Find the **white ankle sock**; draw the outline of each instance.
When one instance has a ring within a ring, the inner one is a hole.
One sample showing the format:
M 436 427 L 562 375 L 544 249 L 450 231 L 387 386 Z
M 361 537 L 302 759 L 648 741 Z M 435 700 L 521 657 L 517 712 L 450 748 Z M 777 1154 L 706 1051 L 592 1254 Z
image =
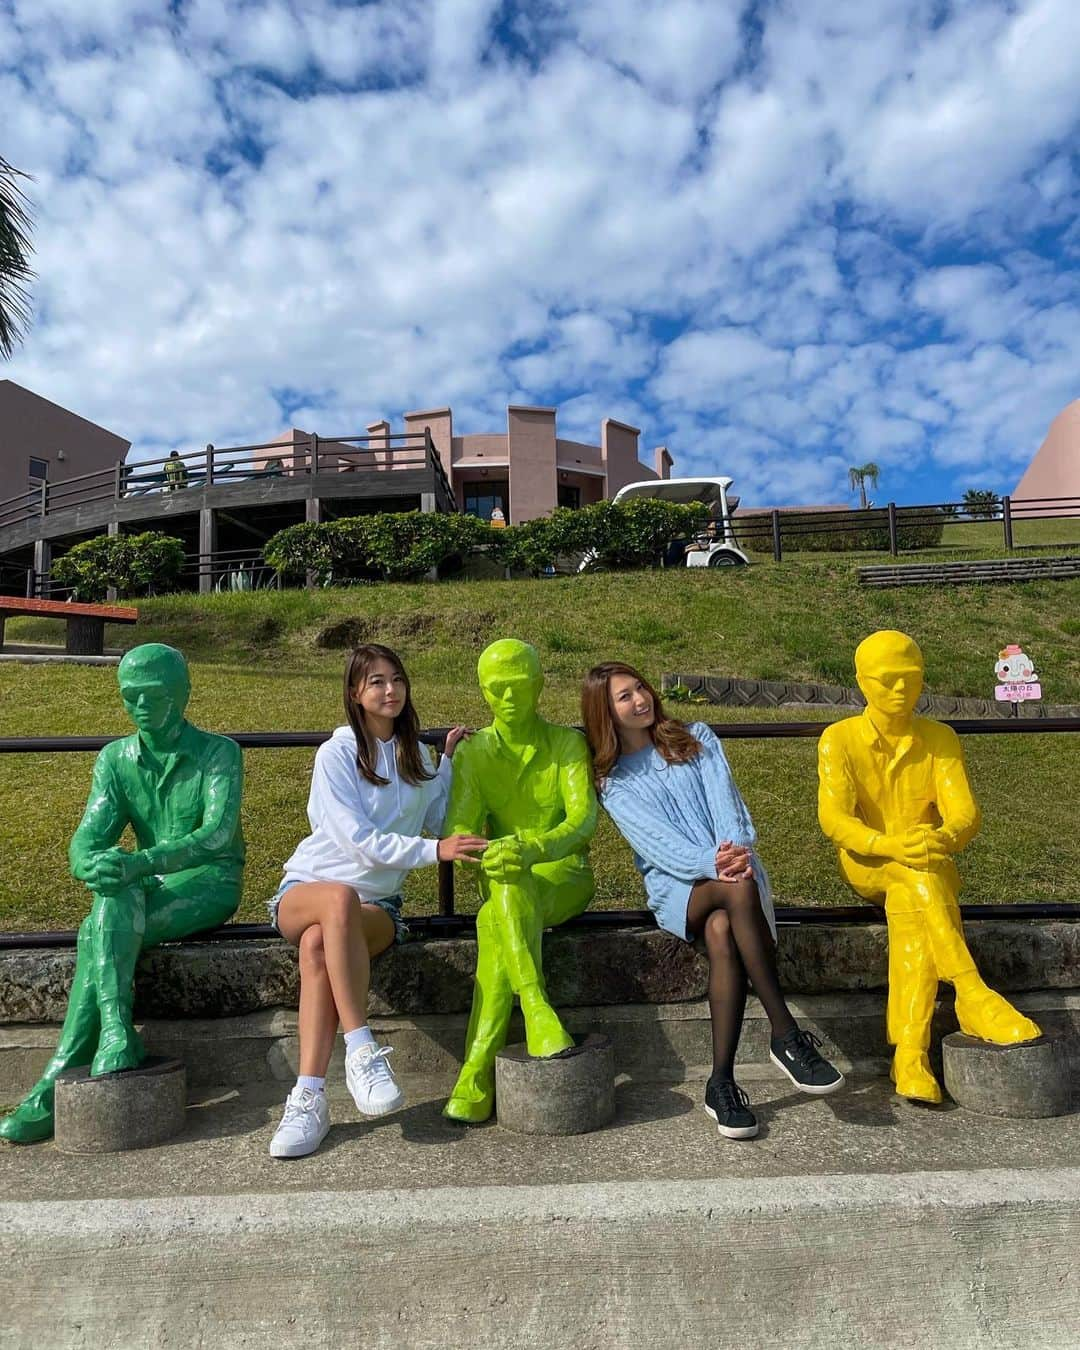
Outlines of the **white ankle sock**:
M 362 1045 L 377 1045 L 374 1035 L 366 1024 L 344 1034 L 346 1054 L 350 1053 Z
M 300 1088 L 306 1088 L 314 1092 L 324 1092 L 326 1079 L 324 1077 L 305 1075 L 298 1076 L 296 1086 Z

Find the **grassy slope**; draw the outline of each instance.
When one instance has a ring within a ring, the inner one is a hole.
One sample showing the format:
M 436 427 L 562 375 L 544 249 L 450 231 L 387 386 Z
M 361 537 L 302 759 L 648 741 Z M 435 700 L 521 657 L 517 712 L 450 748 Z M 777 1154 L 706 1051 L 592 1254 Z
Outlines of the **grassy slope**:
M 993 687 L 993 662 L 999 645 L 1018 640 L 1037 660 L 1048 701 L 1080 703 L 1080 581 L 874 592 L 855 586 L 856 560 L 803 554 L 795 566 L 762 563 L 742 573 L 667 572 L 566 578 L 551 581 L 447 583 L 195 598 L 181 595 L 142 603 L 138 640 L 168 640 L 188 653 L 194 676 L 192 720 L 216 730 L 319 729 L 338 723 L 344 639 L 327 649 L 323 630 L 350 620 L 355 635 L 381 639 L 401 651 L 409 667 L 424 724 L 487 720 L 474 680 L 476 654 L 496 636 L 519 635 L 540 647 L 547 676 L 545 711 L 555 720 L 576 721 L 579 676 L 595 660 L 616 656 L 638 663 L 655 678 L 671 671 L 850 682 L 852 647 L 876 627 L 898 627 L 917 637 L 926 652 L 928 684 L 937 692 L 986 696 Z M 1074 828 L 1077 743 L 1072 735 L 969 738 L 966 749 L 987 825 L 963 859 L 968 899 L 981 900 L 1080 900 L 1080 867 Z M 0 928 L 74 927 L 85 908 L 85 893 L 66 875 L 65 846 L 81 810 L 89 778 L 89 755 L 0 756 Z M 778 897 L 788 903 L 843 903 L 849 901 L 815 821 L 814 741 L 730 742 L 729 755 L 758 826 Z M 111 669 L 4 665 L 0 670 L 0 735 L 102 734 L 127 730 Z M 243 917 L 256 920 L 301 832 L 312 751 L 259 751 L 246 756 L 245 828 L 250 845 Z M 638 904 L 642 894 L 627 851 L 605 820 L 593 848 L 600 905 Z M 434 875 L 429 871 L 410 880 L 409 901 L 420 910 L 434 905 Z M 55 640 L 55 630 L 28 620 L 10 624 L 11 640 Z M 750 719 L 732 709 L 694 708 L 691 715 L 713 721 Z M 131 630 L 116 629 L 107 640 L 132 644 Z M 467 884 L 459 889 L 463 908 L 471 904 Z

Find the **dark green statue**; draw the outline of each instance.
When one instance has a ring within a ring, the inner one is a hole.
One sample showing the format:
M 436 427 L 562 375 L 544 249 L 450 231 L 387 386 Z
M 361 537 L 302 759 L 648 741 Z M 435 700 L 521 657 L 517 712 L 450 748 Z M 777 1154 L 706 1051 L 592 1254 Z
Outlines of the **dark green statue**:
M 529 1054 L 548 1058 L 574 1045 L 549 1001 L 542 974 L 541 943 L 543 930 L 581 914 L 592 898 L 594 886 L 586 851 L 598 817 L 587 744 L 579 732 L 547 722 L 537 712 L 543 680 L 537 651 L 528 644 L 504 638 L 483 651 L 477 669 L 482 692 L 494 718 L 492 724 L 458 746 L 443 833 L 485 835 L 492 840 L 480 861 L 482 906 L 477 917 L 477 962 L 472 1011 L 466 1035 L 465 1062 L 443 1114 L 470 1124 L 488 1119 L 494 1106 L 494 1059 L 504 1044 L 515 995 L 521 1004 Z
M 79 930 L 76 967 L 59 1044 L 43 1075 L 16 1111 L 0 1123 L 0 1137 L 18 1143 L 38 1142 L 52 1136 L 54 1081 L 64 1069 L 89 1064 L 94 1076 L 138 1067 L 145 1054 L 132 1020 L 134 968 L 141 949 L 220 925 L 234 914 L 241 898 L 244 846 L 240 822 L 242 755 L 235 741 L 199 730 L 184 719 L 191 681 L 182 653 L 162 644 L 144 644 L 127 653 L 117 668 L 121 697 L 137 733 L 108 744 L 97 756 L 87 808 L 68 850 L 72 874 L 90 888 L 93 906 Z M 117 846 L 126 828 L 131 826 L 137 847 L 132 851 Z

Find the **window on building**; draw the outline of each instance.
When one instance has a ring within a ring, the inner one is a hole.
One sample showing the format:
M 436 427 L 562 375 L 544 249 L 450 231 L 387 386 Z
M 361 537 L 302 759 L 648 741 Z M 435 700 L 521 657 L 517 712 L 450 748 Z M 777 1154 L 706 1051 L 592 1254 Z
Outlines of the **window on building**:
M 29 479 L 32 485 L 48 479 L 48 474 L 49 462 L 45 459 L 34 457 L 29 457 Z
M 490 522 L 493 510 L 497 507 L 502 511 L 504 520 L 509 521 L 508 498 L 508 481 L 481 481 L 465 483 L 462 487 L 464 512 Z
M 566 484 L 559 484 L 558 489 L 558 506 L 576 509 L 581 507 L 581 490 L 579 486 Z

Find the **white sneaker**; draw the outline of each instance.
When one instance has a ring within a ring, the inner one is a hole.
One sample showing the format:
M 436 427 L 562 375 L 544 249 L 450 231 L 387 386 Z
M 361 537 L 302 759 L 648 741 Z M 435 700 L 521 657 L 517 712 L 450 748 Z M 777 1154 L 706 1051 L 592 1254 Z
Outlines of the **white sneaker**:
M 328 1104 L 325 1094 L 306 1087 L 295 1086 L 287 1098 L 283 1116 L 270 1144 L 270 1156 L 277 1158 L 296 1158 L 308 1155 L 316 1151 L 328 1132 L 330 1125 Z
M 365 1043 L 346 1056 L 346 1082 L 358 1110 L 363 1115 L 374 1117 L 387 1115 L 404 1105 L 404 1095 L 387 1062 L 387 1057 L 392 1051 L 392 1047 Z

